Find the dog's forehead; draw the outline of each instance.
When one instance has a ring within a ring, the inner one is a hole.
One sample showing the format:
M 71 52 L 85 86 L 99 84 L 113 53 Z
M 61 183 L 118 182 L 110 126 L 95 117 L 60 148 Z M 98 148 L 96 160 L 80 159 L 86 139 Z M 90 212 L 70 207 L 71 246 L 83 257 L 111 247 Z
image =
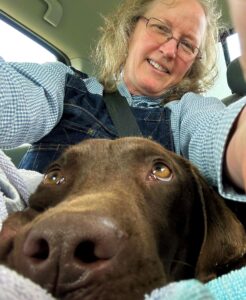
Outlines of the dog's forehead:
M 59 163 L 70 168 L 72 164 L 77 165 L 91 166 L 100 161 L 100 166 L 121 165 L 133 166 L 137 164 L 141 164 L 153 161 L 153 159 L 163 159 L 170 162 L 176 160 L 176 154 L 164 149 L 161 145 L 146 138 L 132 137 L 127 137 L 125 138 L 119 138 L 114 140 L 106 139 L 89 139 L 71 147 L 63 154 Z
M 52 169 L 53 165 L 57 164 L 67 172 L 76 173 L 83 177 L 81 172 L 87 176 L 91 175 L 94 179 L 98 176 L 109 176 L 117 172 L 117 176 L 129 176 L 129 174 L 134 174 L 137 176 L 144 176 L 154 168 L 157 164 L 161 163 L 167 166 L 177 178 L 188 178 L 186 175 L 193 177 L 190 163 L 180 156 L 166 149 L 159 144 L 149 139 L 136 137 L 127 137 L 114 140 L 104 139 L 90 139 L 69 148 L 63 154 L 49 169 Z
M 88 157 L 107 158 L 111 158 L 115 157 L 119 158 L 123 156 L 128 156 L 135 155 L 144 157 L 145 156 L 167 156 L 175 156 L 175 154 L 169 151 L 164 148 L 159 144 L 151 140 L 146 138 L 134 137 L 127 137 L 125 138 L 119 138 L 115 140 L 103 139 L 90 139 L 69 148 L 65 153 L 66 157 L 76 157 L 84 158 Z

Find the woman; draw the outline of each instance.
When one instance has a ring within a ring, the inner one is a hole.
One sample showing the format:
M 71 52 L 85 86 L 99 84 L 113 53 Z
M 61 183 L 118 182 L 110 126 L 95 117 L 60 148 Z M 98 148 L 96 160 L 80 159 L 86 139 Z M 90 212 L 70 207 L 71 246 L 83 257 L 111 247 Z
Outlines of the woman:
M 97 68 L 99 75 L 99 80 L 103 83 L 104 87 L 107 91 L 114 91 L 117 87 L 117 82 L 116 78 L 120 79 L 122 68 L 124 69 L 124 80 L 129 76 L 128 83 L 131 79 L 131 76 L 139 76 L 153 77 L 153 74 L 149 74 L 146 68 L 135 70 L 129 68 L 134 68 L 147 52 L 155 52 L 151 55 L 158 55 L 158 58 L 163 60 L 160 53 L 165 56 L 167 67 L 174 69 L 175 73 L 161 77 L 161 88 L 159 92 L 155 91 L 151 91 L 147 92 L 145 87 L 139 94 L 152 97 L 161 96 L 165 102 L 175 99 L 179 99 L 186 92 L 192 91 L 198 93 L 206 91 L 209 87 L 213 85 L 213 80 L 217 74 L 216 63 L 216 45 L 219 28 L 218 22 L 220 15 L 216 8 L 215 1 L 208 0 L 202 1 L 170 1 L 136 0 L 134 1 L 124 1 L 115 13 L 105 20 L 105 26 L 101 28 L 102 36 L 98 43 L 96 55 Z M 152 24 L 156 24 L 164 27 L 168 32 L 161 32 L 166 38 L 158 38 L 159 35 L 153 34 Z M 176 45 L 177 37 L 174 29 L 181 30 L 178 35 L 183 34 L 182 39 L 183 43 Z M 182 55 L 187 52 L 182 49 L 195 51 L 194 55 Z M 171 55 L 181 54 L 181 59 L 173 59 Z M 154 18 L 166 21 L 170 20 L 171 24 L 165 22 L 161 23 Z M 174 39 L 170 39 L 170 43 L 165 41 L 173 35 Z M 146 20 L 146 16 L 152 17 L 150 21 Z M 154 82 L 155 89 L 158 89 L 158 84 Z M 179 52 L 175 52 L 177 45 Z M 127 84 L 129 90 L 132 88 Z M 134 95 L 134 91 L 130 91 Z M 136 49 L 138 44 L 139 49 Z
M 116 89 L 127 99 L 144 136 L 153 138 L 169 149 L 186 157 L 196 164 L 210 184 L 217 185 L 221 194 L 225 197 L 237 200 L 246 200 L 243 191 L 246 176 L 244 170 L 244 142 L 243 136 L 245 124 L 244 100 L 227 109 L 219 100 L 212 98 L 205 98 L 198 94 L 208 87 L 216 73 L 214 67 L 215 61 L 214 50 L 217 33 L 216 26 L 218 16 L 213 5 L 214 1 L 206 0 L 127 0 L 119 9 L 112 21 L 106 20 L 105 32 L 97 47 L 97 60 L 100 66 L 99 75 L 100 83 L 96 78 L 76 75 L 72 70 L 60 64 L 50 64 L 41 66 L 30 64 L 6 64 L 6 66 L 23 89 L 21 96 L 38 103 L 53 101 L 60 103 L 64 95 L 65 103 L 63 117 L 54 129 L 33 147 L 22 163 L 22 167 L 43 171 L 45 165 L 54 160 L 65 147 L 87 138 L 116 138 L 117 134 L 101 96 L 106 91 L 112 91 Z M 30 124 L 25 126 L 21 133 L 25 140 L 31 142 L 46 134 L 51 126 L 61 116 L 57 109 L 51 123 L 40 117 L 38 121 L 46 124 L 40 128 L 40 123 L 30 131 Z M 9 90 L 16 88 L 13 80 L 4 94 L 10 94 Z

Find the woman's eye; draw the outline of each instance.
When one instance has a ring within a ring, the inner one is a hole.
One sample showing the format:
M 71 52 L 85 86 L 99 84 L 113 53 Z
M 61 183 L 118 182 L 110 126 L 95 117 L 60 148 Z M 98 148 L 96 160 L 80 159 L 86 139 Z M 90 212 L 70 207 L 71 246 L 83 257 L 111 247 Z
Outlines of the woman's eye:
M 170 34 L 170 31 L 168 27 L 162 25 L 156 24 L 154 26 L 154 30 L 157 32 L 162 33 L 160 34 L 166 35 Z
M 65 182 L 65 179 L 61 171 L 62 170 L 51 170 L 51 171 L 45 174 L 43 181 L 44 184 L 54 185 L 58 185 L 61 184 Z
M 158 162 L 157 164 L 156 162 L 152 169 L 152 176 L 156 179 L 162 181 L 167 181 L 171 180 L 173 175 L 172 176 L 172 171 L 163 163 L 162 162 Z
M 185 51 L 185 49 L 193 53 L 194 53 L 194 48 L 191 44 L 191 43 L 185 40 L 183 40 L 180 42 L 182 46 L 184 49 Z

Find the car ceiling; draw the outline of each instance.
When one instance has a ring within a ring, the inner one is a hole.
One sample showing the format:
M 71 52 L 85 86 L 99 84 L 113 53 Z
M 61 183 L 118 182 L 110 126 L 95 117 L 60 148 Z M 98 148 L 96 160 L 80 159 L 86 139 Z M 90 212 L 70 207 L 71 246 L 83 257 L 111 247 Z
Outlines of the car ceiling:
M 98 36 L 98 28 L 102 21 L 102 15 L 107 15 L 123 0 L 0 0 L 0 8 L 1 12 L 12 18 L 14 21 L 18 21 L 23 27 L 41 37 L 53 47 L 57 49 L 66 56 L 71 65 L 90 74 L 92 68 L 92 64 L 89 59 L 89 55 Z M 227 5 L 225 0 L 220 0 L 219 4 L 222 10 L 224 24 L 230 24 L 230 20 L 228 13 Z

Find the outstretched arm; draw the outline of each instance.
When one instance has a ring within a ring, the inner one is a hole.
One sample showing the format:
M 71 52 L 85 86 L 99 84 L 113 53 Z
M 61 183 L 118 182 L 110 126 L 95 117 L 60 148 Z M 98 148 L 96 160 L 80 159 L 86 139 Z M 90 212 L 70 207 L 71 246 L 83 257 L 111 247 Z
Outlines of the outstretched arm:
M 244 108 L 238 118 L 236 122 L 232 131 L 232 135 L 228 143 L 228 146 L 226 152 L 226 168 L 228 175 L 229 179 L 238 187 L 246 192 L 246 108 Z
M 48 133 L 56 124 L 62 115 L 66 74 L 71 71 L 70 68 L 61 63 L 48 63 L 43 65 L 31 63 L 8 63 L 0 58 L 0 148 L 4 149 L 14 147 L 24 143 L 31 143 L 38 140 Z
M 230 180 L 240 188 L 246 192 L 246 108 L 244 108 L 238 118 L 237 122 L 235 123 L 231 138 L 228 144 L 228 147 L 226 153 L 226 169 L 228 173 Z M 239 35 L 241 48 L 241 54 L 240 61 L 241 65 L 244 75 L 246 81 L 246 17 L 245 19 L 246 11 L 246 0 L 228 0 L 231 15 L 234 26 Z

